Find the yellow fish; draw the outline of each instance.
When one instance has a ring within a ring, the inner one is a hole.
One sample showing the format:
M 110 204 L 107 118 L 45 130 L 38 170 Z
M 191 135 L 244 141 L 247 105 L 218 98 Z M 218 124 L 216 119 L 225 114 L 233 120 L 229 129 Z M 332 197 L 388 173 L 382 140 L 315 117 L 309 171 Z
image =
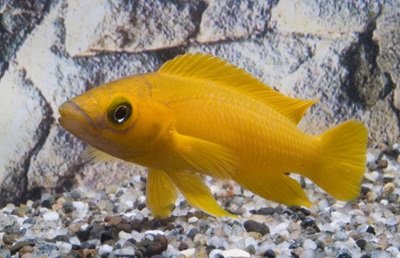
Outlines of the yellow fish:
M 168 217 L 172 211 L 179 190 L 191 205 L 215 216 L 234 216 L 219 206 L 199 174 L 208 175 L 217 179 L 232 180 L 260 196 L 287 205 L 312 206 L 298 182 L 290 177 L 288 173 L 296 173 L 308 178 L 337 199 L 348 201 L 358 197 L 365 168 L 368 132 L 365 126 L 359 122 L 350 120 L 317 136 L 308 135 L 297 128 L 298 123 L 308 108 L 316 102 L 287 97 L 267 86 L 244 71 L 216 57 L 198 53 L 179 56 L 163 65 L 157 72 L 135 75 L 104 84 L 66 102 L 59 109 L 60 115 L 59 122 L 65 129 L 103 153 L 133 163 L 148 167 L 147 192 L 147 204 L 154 216 Z

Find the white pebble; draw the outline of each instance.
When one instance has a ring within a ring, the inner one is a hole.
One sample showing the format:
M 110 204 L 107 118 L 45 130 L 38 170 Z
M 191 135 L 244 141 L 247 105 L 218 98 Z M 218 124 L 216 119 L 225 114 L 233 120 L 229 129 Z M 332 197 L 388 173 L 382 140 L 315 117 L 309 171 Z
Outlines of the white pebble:
M 133 255 L 134 255 L 136 250 L 132 247 L 130 246 L 122 249 L 118 249 L 114 251 L 113 252 L 114 256 L 129 256 L 129 257 Z
M 318 203 L 318 204 L 321 211 L 323 211 L 329 207 L 330 207 L 330 205 L 328 201 L 329 200 L 324 199 L 322 200 Z
M 108 253 L 109 254 L 111 254 L 113 250 L 113 247 L 108 245 L 103 245 L 99 247 L 99 255 L 104 255 Z
M 82 218 L 86 216 L 89 210 L 89 208 L 88 203 L 81 202 L 75 201 L 73 202 L 72 203 L 76 210 L 77 211 L 74 211 L 78 218 Z
M 327 223 L 317 226 L 323 231 L 329 231 L 334 232 L 334 229 L 331 224 Z
M 154 235 L 152 236 L 159 235 L 165 235 L 165 233 L 163 231 L 159 230 L 148 230 L 143 234 L 148 235 Z
M 71 252 L 72 248 L 72 244 L 66 242 L 58 241 L 57 240 L 56 244 L 60 253 L 63 254 L 69 254 Z
M 399 219 L 397 217 L 393 216 L 393 217 L 388 218 L 386 222 L 387 225 L 391 226 L 395 226 L 399 224 Z
M 384 205 L 385 206 L 389 204 L 388 200 L 384 199 L 383 198 L 380 202 L 380 204 Z
M 190 258 L 195 257 L 196 249 L 194 248 L 191 248 L 184 250 L 179 253 L 183 255 L 187 258 Z
M 399 257 L 400 253 L 400 251 L 398 247 L 392 246 L 388 248 L 385 250 L 391 254 L 391 255 Z
M 223 257 L 236 258 L 247 258 L 252 256 L 248 253 L 242 250 L 238 249 L 232 249 L 223 251 L 221 250 L 215 249 L 210 253 L 209 257 L 212 258 L 220 257 L 221 254 Z
M 121 239 L 126 240 L 133 237 L 132 236 L 132 235 L 123 231 L 121 231 L 118 233 L 118 237 Z
M 284 231 L 288 231 L 285 229 L 287 229 L 290 223 L 289 221 L 285 221 L 281 223 L 274 227 L 270 227 L 270 234 L 272 235 L 276 234 L 280 234 Z
M 357 216 L 356 219 L 357 223 L 360 224 L 365 224 L 367 222 L 367 218 L 364 216 Z
M 138 202 L 141 203 L 145 203 L 146 201 L 146 196 L 141 196 L 138 198 Z
M 71 243 L 73 245 L 77 245 L 77 246 L 81 245 L 81 241 L 76 237 L 74 236 L 69 238 L 69 243 Z
M 311 239 L 307 239 L 303 244 L 303 248 L 306 249 L 310 249 L 315 250 L 317 248 L 317 244 L 312 240 Z
M 10 213 L 15 210 L 15 205 L 10 203 L 9 203 L 1 210 L 5 213 Z
M 315 251 L 311 249 L 308 249 L 304 250 L 304 252 L 300 254 L 299 258 L 312 258 L 316 257 L 315 252 Z
M 188 223 L 192 224 L 198 222 L 199 219 L 196 217 L 194 216 L 188 219 Z
M 376 181 L 379 177 L 380 176 L 379 172 L 375 171 L 374 170 L 371 174 L 372 176 L 375 180 Z
M 351 216 L 348 214 L 346 214 L 342 212 L 335 211 L 331 213 L 332 219 L 334 221 L 349 223 L 350 221 Z
M 348 235 L 344 232 L 341 231 L 337 232 L 337 233 L 333 235 L 333 239 L 336 241 L 346 241 L 348 239 Z
M 232 234 L 229 238 L 229 241 L 230 243 L 234 243 L 235 247 L 239 248 L 240 249 L 244 249 L 246 247 L 245 240 L 244 238 L 239 236 L 233 235 Z
M 46 211 L 43 215 L 43 218 L 48 221 L 57 221 L 59 218 L 59 214 L 57 212 L 50 210 Z
M 253 238 L 253 237 L 249 237 L 245 239 L 245 246 L 251 246 L 249 245 L 257 246 L 258 242 L 258 241 Z
M 370 181 L 371 182 L 375 182 L 376 180 L 376 179 L 372 173 L 365 173 L 364 176 L 364 178 Z
M 208 242 L 208 245 L 213 245 L 218 248 L 222 247 L 224 248 L 228 248 L 228 242 L 226 238 L 224 237 L 217 236 L 213 236 Z

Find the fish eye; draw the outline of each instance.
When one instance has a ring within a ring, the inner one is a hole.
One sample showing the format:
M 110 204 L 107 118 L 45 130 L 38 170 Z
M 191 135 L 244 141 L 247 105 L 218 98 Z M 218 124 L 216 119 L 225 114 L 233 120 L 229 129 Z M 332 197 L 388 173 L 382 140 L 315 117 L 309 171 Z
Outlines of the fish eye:
M 114 106 L 113 105 L 109 112 L 109 118 L 111 122 L 118 125 L 122 124 L 128 120 L 132 114 L 132 107 L 130 103 L 128 102 L 124 102 Z

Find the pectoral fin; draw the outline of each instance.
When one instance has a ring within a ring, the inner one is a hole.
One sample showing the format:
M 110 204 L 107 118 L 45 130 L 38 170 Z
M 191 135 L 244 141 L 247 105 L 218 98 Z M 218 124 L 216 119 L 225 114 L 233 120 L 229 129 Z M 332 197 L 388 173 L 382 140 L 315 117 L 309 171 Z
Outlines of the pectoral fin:
M 199 175 L 192 173 L 188 172 L 174 171 L 168 171 L 167 173 L 177 187 L 181 192 L 188 202 L 193 206 L 197 208 L 202 210 L 207 213 L 214 216 L 228 216 L 235 217 L 234 215 L 229 213 L 220 207 L 213 197 L 209 189 Z
M 202 173 L 218 179 L 230 179 L 234 174 L 238 163 L 238 159 L 234 153 L 228 148 L 224 146 L 204 140 L 193 137 L 182 135 L 177 133 L 173 133 L 175 149 L 183 158 L 187 162 L 192 165 L 196 172 Z
M 174 207 L 178 192 L 176 187 L 169 177 L 165 172 L 161 170 L 149 169 L 148 174 L 146 190 L 147 206 L 152 212 L 154 217 L 158 217 L 163 218 L 169 217 Z
M 89 146 L 85 148 L 82 154 L 84 159 L 96 162 L 108 162 L 115 161 L 119 160 L 119 159 L 97 149 L 93 147 Z

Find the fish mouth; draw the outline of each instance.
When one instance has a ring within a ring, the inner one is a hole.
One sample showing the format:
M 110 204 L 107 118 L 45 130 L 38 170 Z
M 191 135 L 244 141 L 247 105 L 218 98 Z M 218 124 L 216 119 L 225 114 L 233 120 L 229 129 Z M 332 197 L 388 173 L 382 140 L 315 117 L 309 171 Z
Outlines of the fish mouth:
M 78 106 L 75 102 L 70 100 L 63 103 L 59 108 L 60 117 L 58 119 L 59 124 L 68 131 L 75 135 L 82 131 L 87 131 L 88 129 L 97 130 L 94 122 L 89 115 Z

